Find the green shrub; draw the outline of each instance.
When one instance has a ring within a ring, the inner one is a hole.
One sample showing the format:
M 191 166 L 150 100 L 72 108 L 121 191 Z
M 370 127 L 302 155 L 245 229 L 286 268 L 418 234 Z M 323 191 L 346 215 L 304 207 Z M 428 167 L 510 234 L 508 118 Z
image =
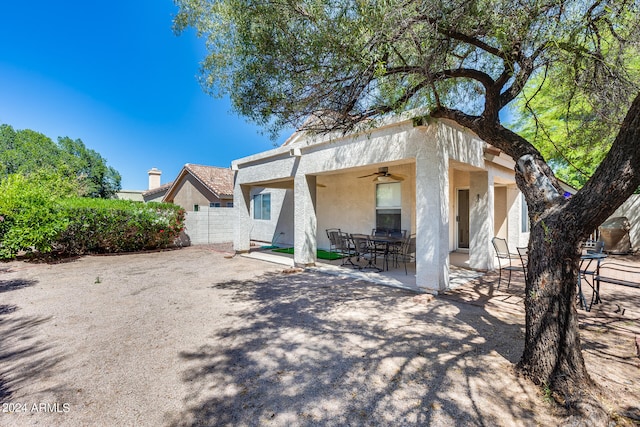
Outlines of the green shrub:
M 77 198 L 77 184 L 53 172 L 43 172 L 26 176 L 17 174 L 9 176 L 0 182 L 0 259 L 14 258 L 20 251 L 47 253 L 54 251 L 64 255 L 76 255 L 92 253 L 103 253 L 126 252 L 162 248 L 172 245 L 184 227 L 184 210 L 171 204 L 132 202 L 134 201 Z
M 21 251 L 37 251 L 45 253 L 52 250 L 52 243 L 61 230 L 67 226 L 66 219 L 57 208 L 56 203 L 65 198 L 76 194 L 77 186 L 73 181 L 60 175 L 55 172 L 43 170 L 29 175 L 13 174 L 0 181 L 0 258 L 11 258 Z
M 146 204 L 122 200 L 82 199 L 63 200 L 60 207 L 69 224 L 55 239 L 55 248 L 57 252 L 64 254 L 111 253 L 136 251 L 168 247 L 173 244 L 184 226 L 184 210 L 174 204 L 150 203 Z

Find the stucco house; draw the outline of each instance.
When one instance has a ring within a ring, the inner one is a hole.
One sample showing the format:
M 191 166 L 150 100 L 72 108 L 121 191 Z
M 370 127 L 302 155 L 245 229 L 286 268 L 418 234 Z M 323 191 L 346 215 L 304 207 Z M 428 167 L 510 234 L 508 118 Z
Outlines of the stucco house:
M 182 207 L 188 212 L 193 211 L 198 211 L 202 208 L 218 208 L 222 207 L 229 208 L 233 207 L 233 172 L 228 168 L 190 164 L 185 164 L 176 178 L 162 199 L 163 202 L 173 203 Z
M 450 121 L 430 119 L 412 112 L 393 118 L 387 118 L 361 131 L 346 135 L 316 135 L 296 133 L 280 147 L 233 161 L 232 168 L 235 173 L 234 204 L 237 220 L 233 246 L 237 252 L 247 252 L 258 228 L 262 227 L 274 237 L 279 233 L 288 233 L 294 247 L 294 260 L 297 265 L 308 266 L 316 263 L 316 249 L 330 247 L 325 230 L 334 227 L 350 233 L 370 233 L 373 228 L 390 224 L 416 235 L 416 287 L 420 290 L 436 293 L 449 287 L 449 254 L 453 251 L 468 251 L 470 268 L 482 270 L 494 269 L 494 251 L 490 240 L 495 236 L 505 237 L 512 249 L 528 243 L 528 222 L 525 202 L 515 183 L 513 159 L 488 144 L 469 131 Z

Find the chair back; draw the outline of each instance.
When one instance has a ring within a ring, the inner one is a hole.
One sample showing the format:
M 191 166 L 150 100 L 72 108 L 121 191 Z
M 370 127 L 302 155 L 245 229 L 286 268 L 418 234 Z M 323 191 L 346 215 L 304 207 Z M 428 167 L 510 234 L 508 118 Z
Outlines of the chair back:
M 516 248 L 518 252 L 522 266 L 525 279 L 525 282 L 529 281 L 528 280 L 527 276 L 528 262 L 528 247 L 519 247 L 517 248 Z
M 339 245 L 341 231 L 339 229 L 333 228 L 335 229 L 327 229 L 326 232 L 331 245 L 335 247 L 338 247 L 338 243 Z
M 356 254 L 361 255 L 367 254 L 371 251 L 372 245 L 369 238 L 366 234 L 351 234 L 350 236 L 353 243 Z
M 410 258 L 412 254 L 415 254 L 416 250 L 416 239 L 415 235 L 412 235 L 404 238 L 400 251 L 401 255 L 406 258 Z
M 380 237 L 385 237 L 389 235 L 389 233 L 387 229 L 379 229 L 374 228 L 372 231 L 371 236 Z
M 389 233 L 389 237 L 405 239 L 406 237 L 407 230 L 391 230 Z
M 510 253 L 506 239 L 495 237 L 492 239 L 492 243 L 497 254 L 498 258 L 510 258 Z

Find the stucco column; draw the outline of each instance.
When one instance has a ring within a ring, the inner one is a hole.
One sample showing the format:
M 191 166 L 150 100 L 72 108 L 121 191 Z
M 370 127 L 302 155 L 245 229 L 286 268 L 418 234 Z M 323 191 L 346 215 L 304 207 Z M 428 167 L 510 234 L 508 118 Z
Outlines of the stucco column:
M 493 256 L 491 240 L 494 233 L 494 180 L 493 175 L 485 171 L 470 173 L 470 231 L 469 264 L 471 268 L 482 270 L 487 270 L 493 267 Z
M 236 184 L 234 187 L 234 203 L 233 207 L 236 218 L 234 230 L 234 249 L 237 253 L 248 252 L 250 248 L 250 234 L 252 223 L 250 208 L 250 196 L 251 186 Z
M 510 250 L 515 251 L 516 247 L 526 246 L 526 242 L 521 237 L 523 233 L 522 230 L 522 205 L 523 201 L 519 190 L 515 184 L 507 186 L 507 213 L 508 217 L 507 221 L 507 239 Z M 526 217 L 525 221 L 529 221 Z
M 316 234 L 317 230 L 316 203 L 316 176 L 295 176 L 294 183 L 294 262 L 296 266 L 306 266 L 315 265 L 316 260 L 317 240 Z
M 448 287 L 449 275 L 448 240 L 449 210 L 449 201 L 448 158 L 443 148 L 438 144 L 432 143 L 421 147 L 421 153 L 416 159 L 416 284 L 419 289 L 427 292 L 436 294 Z

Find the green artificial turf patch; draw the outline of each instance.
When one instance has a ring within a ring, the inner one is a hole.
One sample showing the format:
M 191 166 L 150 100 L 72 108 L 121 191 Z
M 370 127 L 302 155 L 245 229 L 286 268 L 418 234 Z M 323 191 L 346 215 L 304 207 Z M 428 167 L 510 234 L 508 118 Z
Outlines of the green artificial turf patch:
M 320 259 L 330 260 L 334 260 L 342 258 L 342 255 L 332 252 L 325 251 L 320 249 L 321 250 L 317 250 L 317 258 Z M 273 252 L 277 252 L 282 253 L 291 254 L 295 253 L 293 248 L 282 248 L 280 249 L 274 249 Z

